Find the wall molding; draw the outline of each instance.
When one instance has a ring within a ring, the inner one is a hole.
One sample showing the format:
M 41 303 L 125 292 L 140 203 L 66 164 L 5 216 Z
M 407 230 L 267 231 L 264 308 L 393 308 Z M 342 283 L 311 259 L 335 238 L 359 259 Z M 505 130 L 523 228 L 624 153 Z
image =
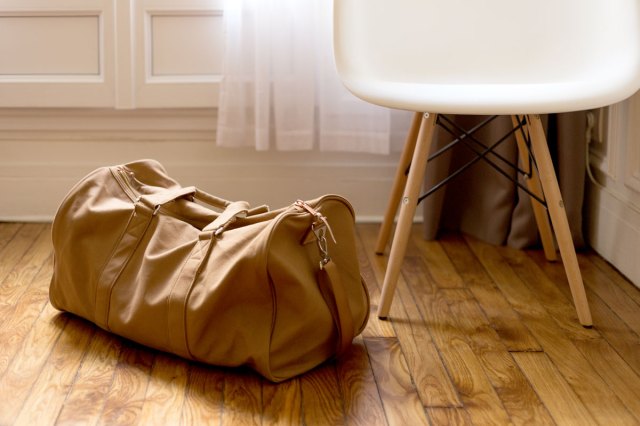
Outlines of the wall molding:
M 640 250 L 640 148 L 640 124 L 636 118 L 640 116 L 640 93 L 633 97 L 610 107 L 605 157 L 600 159 L 591 158 L 591 163 L 598 166 L 595 171 L 597 183 L 588 182 L 588 212 L 587 221 L 589 242 L 593 249 L 617 268 L 640 288 L 640 265 L 637 261 L 637 254 Z
M 246 200 L 253 204 L 266 204 L 276 207 L 284 206 L 299 198 L 310 199 L 326 193 L 342 194 L 354 204 L 359 221 L 378 221 L 382 218 L 392 183 L 399 154 L 383 155 L 355 153 L 306 151 L 279 152 L 275 151 L 256 151 L 252 148 L 220 148 L 215 145 L 216 109 L 129 110 L 97 109 L 0 109 L 0 194 L 4 195 L 0 208 L 0 220 L 18 221 L 31 220 L 51 220 L 60 201 L 72 185 L 95 168 L 146 158 L 154 158 L 162 162 L 172 175 L 185 185 L 195 185 L 224 198 Z M 418 219 L 423 210 L 418 208 Z
M 193 140 L 214 141 L 217 118 L 216 109 L 159 109 L 137 110 L 89 109 L 54 109 L 39 108 L 35 109 L 0 109 L 0 140 L 77 140 L 133 140 L 166 141 Z
M 632 118 L 640 116 L 640 97 L 636 96 L 629 99 L 629 106 L 627 120 L 627 130 L 626 159 L 624 179 L 625 185 L 640 196 L 640 124 L 639 120 Z

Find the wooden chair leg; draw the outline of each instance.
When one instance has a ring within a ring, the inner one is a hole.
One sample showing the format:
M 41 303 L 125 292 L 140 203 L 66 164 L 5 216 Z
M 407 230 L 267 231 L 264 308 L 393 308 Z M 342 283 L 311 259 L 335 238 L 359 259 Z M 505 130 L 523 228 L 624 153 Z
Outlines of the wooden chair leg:
M 587 328 L 592 325 L 592 319 L 574 247 L 564 206 L 542 124 L 539 115 L 527 115 L 533 151 L 540 176 L 540 180 L 556 237 L 576 310 L 580 323 Z
M 406 170 L 409 168 L 415 148 L 422 119 L 422 113 L 415 112 L 412 123 L 406 139 L 402 154 L 397 168 L 391 193 L 381 227 L 379 231 L 375 249 L 375 253 L 380 255 L 384 253 L 386 247 L 390 236 L 396 214 L 407 180 Z
M 413 155 L 406 185 L 403 194 L 397 228 L 393 240 L 388 264 L 385 275 L 378 313 L 379 318 L 386 318 L 389 312 L 401 267 L 404 257 L 418 201 L 419 194 L 423 181 L 437 115 L 425 113 L 422 117 L 416 145 Z
M 546 259 L 550 261 L 554 261 L 558 260 L 552 231 L 547 210 L 534 197 L 530 197 L 535 219 L 541 240 Z M 544 199 L 543 193 L 537 169 L 534 167 L 529 167 L 529 159 L 528 155 L 529 151 L 523 135 L 520 131 L 516 131 L 515 134 L 521 163 L 525 171 L 530 174 L 526 181 L 527 188 L 540 199 Z M 511 117 L 514 127 L 519 125 L 519 117 L 512 115 Z M 526 126 L 524 131 L 528 132 Z

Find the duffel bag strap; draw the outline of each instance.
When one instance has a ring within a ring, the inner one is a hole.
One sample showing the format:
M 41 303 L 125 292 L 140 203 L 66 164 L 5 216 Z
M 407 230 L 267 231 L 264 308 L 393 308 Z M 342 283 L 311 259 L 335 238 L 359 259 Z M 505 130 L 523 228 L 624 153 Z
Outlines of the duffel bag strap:
M 297 207 L 305 210 L 312 215 L 314 219 L 312 223 L 311 228 L 315 236 L 321 258 L 319 265 L 320 269 L 318 279 L 320 289 L 323 297 L 332 315 L 338 334 L 338 339 L 336 351 L 336 355 L 340 355 L 350 346 L 354 336 L 354 329 L 353 318 L 347 295 L 341 281 L 339 271 L 337 266 L 331 259 L 328 252 L 328 246 L 326 236 L 328 232 L 335 244 L 335 238 L 326 217 L 321 213 L 302 200 L 298 200 L 293 204 Z
M 354 336 L 354 330 L 353 319 L 348 299 L 345 291 L 342 285 L 337 265 L 329 259 L 323 266 L 319 272 L 319 285 L 322 295 L 330 310 L 338 333 L 338 339 L 336 353 L 339 357 L 351 344 Z
M 244 201 L 237 201 L 235 202 L 231 202 L 219 216 L 212 222 L 205 227 L 202 231 L 214 231 L 215 235 L 218 236 L 232 223 L 239 217 L 246 217 L 250 209 L 249 203 Z

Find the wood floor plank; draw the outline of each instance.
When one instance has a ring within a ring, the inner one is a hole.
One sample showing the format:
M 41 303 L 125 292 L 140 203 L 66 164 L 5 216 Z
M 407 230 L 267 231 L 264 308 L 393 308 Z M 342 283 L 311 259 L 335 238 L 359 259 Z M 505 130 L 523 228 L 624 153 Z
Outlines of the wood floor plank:
M 572 339 L 591 339 L 600 337 L 595 330 L 586 328 L 580 324 L 573 304 L 573 300 L 568 293 L 559 288 L 565 286 L 568 290 L 568 283 L 565 276 L 561 275 L 562 281 L 551 280 L 524 251 L 506 247 L 495 247 L 496 251 L 505 259 L 510 267 L 535 296 L 536 300 L 544 307 L 562 330 Z
M 477 355 L 486 374 L 501 400 L 513 424 L 520 425 L 531 424 L 542 425 L 554 423 L 547 410 L 513 359 L 510 353 L 488 321 L 475 299 L 469 291 L 464 289 L 449 289 L 443 291 L 444 296 L 448 302 L 452 315 L 456 319 L 457 327 L 468 336 L 472 350 Z
M 394 317 L 393 324 L 418 393 L 423 404 L 427 407 L 462 407 L 460 398 L 429 332 L 427 324 L 422 317 L 415 302 L 415 298 L 403 280 L 397 288 L 397 297 L 405 308 L 405 316 L 400 318 Z M 403 269 L 411 268 L 408 264 Z
M 474 424 L 509 424 L 509 416 L 502 402 L 488 379 L 480 361 L 465 341 L 458 339 L 453 339 L 439 349 L 447 364 L 467 412 Z
M 579 262 L 585 284 L 590 289 L 602 299 L 628 326 L 633 331 L 640 336 L 640 305 L 624 291 L 612 280 L 598 268 L 582 256 L 579 256 Z
M 52 255 L 52 250 L 48 228 L 44 228 L 27 251 L 13 269 L 6 275 L 4 280 L 0 284 L 0 317 L 5 317 L 17 305 L 17 301 L 27 289 L 48 258 Z
M 155 358 L 145 396 L 140 416 L 140 422 L 144 424 L 163 424 L 180 425 L 182 411 L 186 394 L 188 375 L 188 362 L 164 353 L 158 353 Z
M 112 383 L 121 347 L 121 341 L 104 331 L 96 330 L 90 343 L 85 357 L 57 419 L 57 423 L 63 425 L 70 424 L 96 424 L 102 412 L 107 395 Z
M 345 417 L 343 399 L 340 389 L 335 362 L 328 362 L 306 374 L 300 378 L 301 385 L 302 401 L 303 424 L 310 425 L 341 425 L 345 423 Z
M 462 237 L 458 235 L 446 234 L 441 237 L 441 242 L 458 273 L 482 308 L 494 328 L 508 349 L 514 351 L 541 351 L 540 345 L 523 324 L 521 318 L 494 283 L 476 257 L 471 251 Z
M 456 288 L 447 284 L 440 286 L 436 277 L 436 284 L 442 288 L 441 293 L 446 300 L 453 316 L 456 320 L 457 328 L 467 335 L 473 351 L 476 355 L 511 419 L 514 424 L 526 424 L 532 422 L 536 424 L 549 424 L 553 423 L 547 411 L 516 365 L 508 351 L 507 346 L 516 336 L 515 341 L 526 342 L 532 338 L 528 330 L 521 326 L 516 329 L 523 332 L 523 337 L 510 335 L 509 342 L 503 342 L 496 330 L 492 326 L 471 290 Z M 415 235 L 414 241 L 418 247 L 428 248 L 420 242 L 420 235 Z M 448 277 L 458 274 L 456 270 L 448 272 Z M 469 271 L 470 262 L 465 264 L 465 271 Z M 427 247 L 434 249 L 434 243 Z M 529 350 L 531 345 L 525 345 Z M 508 311 L 513 312 L 509 306 Z
M 637 411 L 640 413 L 640 405 L 633 403 L 639 400 L 640 378 L 595 329 L 588 330 L 579 325 L 568 290 L 561 291 L 537 266 L 535 262 L 523 252 L 505 248 L 499 248 L 500 253 L 508 259 L 511 266 L 525 282 L 529 281 L 528 286 L 535 285 L 537 290 L 536 295 L 554 317 L 566 317 L 570 322 L 573 318 L 572 326 L 567 329 L 565 321 L 559 323 L 575 345 L 594 368 L 603 378 L 610 388 L 627 407 L 632 414 Z M 564 277 L 556 272 L 554 279 L 564 284 Z M 615 363 L 615 368 L 610 367 Z M 594 298 L 592 293 L 591 302 Z
M 640 287 L 633 284 L 610 264 L 605 260 L 593 251 L 589 250 L 584 254 L 584 258 L 590 262 L 602 272 L 605 274 L 637 304 L 640 305 Z
M 15 425 L 54 424 L 63 406 L 70 389 L 73 384 L 82 361 L 86 354 L 86 349 L 93 335 L 95 328 L 86 322 L 76 318 L 70 318 L 46 361 L 33 386 L 15 421 Z
M 0 259 L 3 259 L 0 263 L 0 286 L 4 285 L 5 280 L 11 271 L 33 244 L 38 235 L 43 232 L 45 228 L 45 224 L 24 224 L 0 251 Z
M 640 335 L 640 305 L 635 302 L 635 298 L 628 296 L 628 291 L 632 291 L 632 289 L 623 290 L 606 274 L 602 273 L 601 269 L 597 267 L 584 256 L 581 252 L 578 257 L 580 267 L 588 297 L 590 292 L 596 295 L 605 302 L 618 317 L 624 321 L 627 325 L 636 335 Z M 551 263 L 547 265 L 542 263 L 537 253 L 532 252 L 528 254 L 548 276 L 553 280 L 559 282 L 562 280 L 567 281 L 561 265 Z
M 509 422 L 509 416 L 484 371 L 481 362 L 470 346 L 465 332 L 457 328 L 454 318 L 442 289 L 431 295 L 420 293 L 428 273 L 420 258 L 408 257 L 404 263 L 417 263 L 413 268 L 424 269 L 424 273 L 414 273 L 407 277 L 412 291 L 416 295 L 415 299 L 421 313 L 428 325 L 433 338 L 472 422 L 479 424 L 505 424 Z
M 636 374 L 640 375 L 640 337 L 628 328 L 627 324 L 618 317 L 615 312 L 598 297 L 594 296 L 589 299 L 594 320 L 597 322 L 595 327 L 603 338 L 611 345 L 614 350 L 622 356 L 627 364 L 633 369 Z
M 545 348 L 545 352 L 578 395 L 583 401 L 592 414 L 600 423 L 607 424 L 615 419 L 618 424 L 634 424 L 635 420 L 622 402 L 609 388 L 589 362 L 568 337 L 559 335 L 559 333 L 548 325 L 548 321 L 541 320 L 531 327 L 536 329 L 535 335 Z M 530 319 L 527 323 L 534 324 L 536 320 Z
M 640 336 L 633 332 L 628 326 L 597 294 L 593 293 L 589 287 L 587 287 L 587 295 L 594 320 L 594 329 L 609 342 L 610 345 L 620 354 L 635 372 L 636 374 L 640 374 Z M 537 251 L 528 251 L 527 254 L 552 280 L 557 281 L 564 279 L 564 270 L 561 264 L 556 263 L 546 262 L 543 255 Z M 566 286 L 560 286 L 559 289 L 564 292 L 567 297 L 571 294 Z M 582 271 L 583 275 L 590 274 L 588 269 Z
M 338 359 L 337 366 L 340 390 L 344 400 L 346 425 L 384 425 L 388 424 L 385 416 L 383 407 L 373 374 L 367 352 L 362 337 L 354 338 L 354 343 L 351 348 Z
M 563 425 L 585 426 L 598 424 L 584 404 L 567 383 L 561 373 L 556 370 L 553 364 L 543 352 L 517 352 L 512 355 L 531 383 L 557 423 Z
M 0 251 L 11 241 L 18 231 L 23 225 L 22 223 L 0 223 Z
M 4 372 L 0 377 L 0 388 L 2 392 L 2 398 L 0 398 L 0 424 L 13 424 L 25 401 L 31 394 L 33 385 L 37 380 L 52 350 L 62 333 L 69 319 L 67 315 L 61 315 L 47 303 Z
M 241 425 L 260 425 L 262 418 L 262 382 L 259 376 L 255 373 L 247 371 L 247 372 L 230 373 L 225 377 L 224 392 L 224 400 L 225 402 L 221 421 L 221 425 L 228 425 L 232 426 Z
M 435 282 L 439 288 L 465 288 L 465 282 L 459 274 L 439 241 L 428 241 L 423 238 L 422 231 L 419 227 L 412 228 L 412 237 L 410 240 L 410 244 L 415 246 L 421 255 Z
M 398 337 L 410 371 L 417 388 L 423 405 L 430 406 L 461 406 L 462 403 L 436 348 L 423 318 L 419 311 L 404 275 L 413 276 L 418 274 L 422 291 L 436 291 L 433 281 L 428 279 L 424 269 L 417 271 L 411 269 L 410 255 L 404 260 L 396 291 L 396 300 L 391 307 L 391 321 L 384 321 L 392 324 L 394 332 L 390 334 Z M 377 229 L 369 226 L 359 232 L 365 245 L 373 247 L 377 233 Z M 380 257 L 372 253 L 373 262 L 380 261 Z M 379 336 L 388 336 L 380 332 Z
M 105 400 L 103 411 L 98 421 L 98 425 L 132 425 L 140 423 L 141 413 L 155 356 L 155 352 L 128 341 L 123 341 L 111 386 Z
M 427 413 L 432 425 L 443 426 L 461 426 L 474 425 L 468 414 L 464 408 L 450 407 L 434 407 L 426 409 Z
M 480 241 L 470 237 L 465 237 L 466 241 L 493 281 L 523 321 L 527 318 L 543 318 L 549 320 L 549 327 L 555 327 L 557 326 L 543 305 L 538 300 L 536 292 L 525 285 L 520 276 L 514 272 L 507 261 L 499 252 L 497 247 Z M 535 335 L 529 326 L 530 331 Z M 537 339 L 539 343 L 543 343 Z
M 5 314 L 3 321 L 0 322 L 0 343 L 4 349 L 0 353 L 0 377 L 5 372 L 12 359 L 19 350 L 29 332 L 47 304 L 48 304 L 48 287 L 53 267 L 53 259 L 50 257 L 44 264 L 36 276 L 30 284 L 25 283 L 28 287 L 9 312 Z
M 302 403 L 301 386 L 299 378 L 294 378 L 284 382 L 275 384 L 263 380 L 262 393 L 262 400 L 263 404 L 262 411 L 262 425 L 290 425 L 292 426 L 301 424 L 302 418 Z
M 363 338 L 369 355 L 374 375 L 383 405 L 388 423 L 392 425 L 419 425 L 426 424 L 427 420 L 424 409 L 410 375 L 398 341 L 394 338 Z
M 545 404 L 535 390 L 530 382 L 513 359 L 513 354 L 518 352 L 504 352 L 491 351 L 483 353 L 480 357 L 484 370 L 492 383 L 514 425 L 551 425 L 555 424 Z
M 640 425 L 640 375 L 634 372 L 631 368 L 609 344 L 603 339 L 593 339 L 591 340 L 581 340 L 574 343 L 608 385 L 609 389 L 617 395 Z
M 563 333 L 557 322 L 552 319 L 536 297 L 527 287 L 499 253 L 496 247 L 468 237 L 467 241 L 496 283 L 523 319 L 525 323 L 559 371 L 599 422 L 606 423 L 612 420 L 621 424 L 634 424 L 635 420 L 618 397 L 609 390 L 607 385 L 575 346 L 570 339 L 570 335 Z
M 196 363 L 192 363 L 189 368 L 189 372 L 188 383 L 186 391 L 186 398 L 184 402 L 181 424 L 185 426 L 198 425 L 212 425 L 219 424 L 221 420 L 224 403 L 223 394 L 225 373 L 222 370 Z

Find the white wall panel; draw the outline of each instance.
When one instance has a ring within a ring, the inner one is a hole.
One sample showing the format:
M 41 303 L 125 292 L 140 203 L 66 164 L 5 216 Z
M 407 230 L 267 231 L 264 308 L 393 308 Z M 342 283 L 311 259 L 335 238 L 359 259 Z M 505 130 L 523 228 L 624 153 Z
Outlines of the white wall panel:
M 223 23 L 221 14 L 213 14 L 209 15 L 157 15 L 151 16 L 151 76 L 199 76 L 219 76 L 222 71 L 223 43 Z
M 40 0 L 21 1 L 15 0 L 1 0 L 0 5 L 0 107 L 110 107 L 114 105 L 114 65 L 115 61 L 114 38 L 114 10 L 115 4 L 113 0 L 68 0 L 62 1 Z
M 19 75 L 23 76 L 34 75 L 97 75 L 101 74 L 100 59 L 100 18 L 96 15 L 91 16 L 0 16 L 0 71 L 0 75 Z
M 209 1 L 199 0 L 183 0 L 179 2 L 166 0 L 139 0 L 134 3 L 134 10 L 133 26 L 136 32 L 134 53 L 135 67 L 135 104 L 137 108 L 193 107 L 200 108 L 217 107 L 222 55 L 224 47 L 223 36 L 222 2 L 218 0 Z

